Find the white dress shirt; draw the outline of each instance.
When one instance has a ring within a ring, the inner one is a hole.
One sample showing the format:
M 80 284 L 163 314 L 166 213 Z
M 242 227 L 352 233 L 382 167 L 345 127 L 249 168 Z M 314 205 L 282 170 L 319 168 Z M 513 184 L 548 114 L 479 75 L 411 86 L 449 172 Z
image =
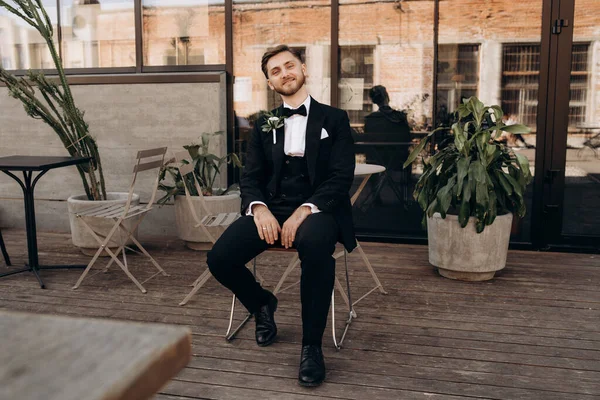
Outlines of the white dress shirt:
M 303 105 L 306 107 L 307 115 L 303 116 L 298 114 L 293 115 L 284 119 L 284 132 L 285 137 L 284 146 L 284 153 L 289 156 L 298 157 L 303 157 L 305 150 L 306 131 L 311 100 L 310 95 L 298 108 Z M 284 108 L 294 109 L 291 106 L 284 102 L 283 104 Z
M 307 115 L 303 116 L 298 114 L 285 118 L 284 123 L 284 153 L 289 156 L 296 157 L 303 157 L 305 152 L 306 133 L 308 118 L 310 111 L 311 97 L 307 96 L 306 100 L 296 108 L 300 108 L 303 104 L 306 107 Z M 264 203 L 259 201 L 251 202 L 246 212 L 246 216 L 253 216 L 252 207 L 256 204 L 260 204 L 267 205 Z M 311 203 L 305 203 L 300 206 L 310 206 L 312 214 L 320 212 L 317 206 Z M 284 102 L 283 105 L 286 108 L 296 109 Z

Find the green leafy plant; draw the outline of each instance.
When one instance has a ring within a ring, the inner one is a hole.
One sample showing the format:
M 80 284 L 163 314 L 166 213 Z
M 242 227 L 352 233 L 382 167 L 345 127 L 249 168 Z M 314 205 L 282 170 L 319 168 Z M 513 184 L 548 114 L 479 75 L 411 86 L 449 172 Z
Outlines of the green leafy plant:
M 54 130 L 71 156 L 91 157 L 90 165 L 84 164 L 76 165 L 82 180 L 84 189 L 89 200 L 99 200 L 106 199 L 106 191 L 100 157 L 95 139 L 89 134 L 89 127 L 84 118 L 84 113 L 75 106 L 73 97 L 63 69 L 62 62 L 54 44 L 52 23 L 42 4 L 42 0 L 13 0 L 14 6 L 4 1 L 0 0 L 0 6 L 30 25 L 41 34 L 47 44 L 57 72 L 58 79 L 50 79 L 40 72 L 29 71 L 25 77 L 18 78 L 8 72 L 0 64 L 0 81 L 6 85 L 10 96 L 21 101 L 27 114 L 33 118 L 42 120 Z
M 203 133 L 201 137 L 201 143 L 197 144 L 193 143 L 189 145 L 183 146 L 189 153 L 191 163 L 194 164 L 194 174 L 201 188 L 203 195 L 207 196 L 227 194 L 238 185 L 233 185 L 225 190 L 215 190 L 214 185 L 217 176 L 221 173 L 221 169 L 223 165 L 231 164 L 235 167 L 242 168 L 242 165 L 236 153 L 230 153 L 220 157 L 209 152 L 209 148 L 210 138 L 224 133 L 220 131 L 213 133 Z M 164 196 L 158 200 L 158 203 L 163 205 L 176 195 L 185 195 L 184 181 L 178 169 L 167 164 L 161 171 L 159 179 L 159 189 L 165 192 Z M 188 176 L 185 183 L 191 195 L 197 196 L 198 192 L 191 176 Z M 172 185 L 169 181 L 173 181 Z
M 523 217 L 526 211 L 524 196 L 526 186 L 532 179 L 527 158 L 521 154 L 516 153 L 504 144 L 497 140 L 503 131 L 514 133 L 525 133 L 531 131 L 528 127 L 521 125 L 506 125 L 502 122 L 503 112 L 499 106 L 485 106 L 476 96 L 464 100 L 458 109 L 458 122 L 453 123 L 450 129 L 453 140 L 424 163 L 424 170 L 414 190 L 414 197 L 425 212 L 423 223 L 437 211 L 444 219 L 448 213 L 458 215 L 459 222 L 462 227 L 466 226 L 470 217 L 476 217 L 476 229 L 478 233 L 483 231 L 485 226 L 493 223 L 497 215 L 512 213 L 516 216 Z M 433 131 L 416 146 L 405 162 L 404 167 L 410 166 L 424 148 L 430 138 L 436 131 L 449 130 L 446 126 Z

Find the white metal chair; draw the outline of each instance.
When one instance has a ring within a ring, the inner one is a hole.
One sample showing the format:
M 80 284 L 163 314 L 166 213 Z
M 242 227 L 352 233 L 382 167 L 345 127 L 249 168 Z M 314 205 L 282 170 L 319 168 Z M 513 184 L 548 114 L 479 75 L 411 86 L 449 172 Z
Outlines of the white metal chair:
M 361 193 L 370 177 L 375 173 L 385 172 L 385 168 L 381 166 L 368 164 L 356 164 L 354 175 L 363 178 L 357 190 L 350 199 L 353 206 Z M 357 246 L 355 250 L 360 253 L 361 257 L 375 284 L 371 289 L 351 304 L 354 306 L 374 291 L 377 290 L 382 294 L 387 294 L 376 274 L 371 264 L 358 241 L 356 241 Z M 299 263 L 297 253 L 288 266 L 275 288 L 274 294 L 282 292 L 299 283 L 299 280 L 291 284 L 282 289 L 284 283 L 288 276 Z M 335 254 L 333 258 L 338 259 L 343 256 L 347 258 L 347 252 L 344 250 Z M 344 295 L 342 289 L 341 293 L 344 300 L 348 305 L 348 297 Z M 335 285 L 341 288 L 341 284 L 337 281 Z
M 5 263 L 7 266 L 11 266 L 11 264 L 9 256 L 7 251 L 5 245 L 2 235 L 2 232 L 0 228 L 0 251 L 1 251 L 5 261 Z
M 104 250 L 110 255 L 111 259 L 103 270 L 106 271 L 114 261 L 144 294 L 148 291 L 141 285 L 159 274 L 169 276 L 144 248 L 135 237 L 134 232 L 147 214 L 152 208 L 157 192 L 160 169 L 163 165 L 167 147 L 139 151 L 136 156 L 137 161 L 133 171 L 133 176 L 126 203 L 120 204 L 95 206 L 75 214 L 84 224 L 93 237 L 98 241 L 100 247 L 72 289 L 77 289 L 91 269 Z M 126 244 L 130 238 L 142 253 L 149 258 L 158 271 L 141 283 L 133 276 L 129 270 L 125 253 Z M 156 178 L 154 182 L 151 198 L 146 205 L 131 205 L 135 184 L 139 172 L 156 170 Z M 86 220 L 99 218 L 114 221 L 114 225 L 105 236 L 95 230 Z M 119 246 L 115 253 L 108 246 L 117 232 L 119 237 Z M 125 223 L 133 218 L 135 218 L 129 228 Z M 119 260 L 118 255 L 123 251 L 123 263 Z
M 351 298 L 346 249 L 343 251 L 345 266 L 345 273 L 347 294 L 336 275 L 335 282 L 335 286 L 332 292 L 331 309 L 331 319 L 333 343 L 337 350 L 340 350 L 349 328 L 352 321 L 357 315 L 353 307 L 353 303 Z M 336 331 L 335 312 L 335 290 L 336 286 L 348 307 L 348 317 L 345 323 L 344 330 L 338 342 Z M 236 298 L 234 294 L 232 302 L 228 328 L 225 336 L 227 341 L 233 340 L 237 334 L 252 317 L 252 313 L 248 313 L 242 322 L 231 332 L 235 310 Z M 282 247 L 273 247 L 266 250 L 268 251 L 288 253 L 296 253 L 285 272 L 292 269 L 300 263 L 296 249 L 292 248 L 287 249 Z M 253 261 L 253 272 L 257 277 L 256 266 L 256 257 Z
M 194 165 L 188 161 L 191 155 L 186 151 L 175 153 L 174 165 L 180 172 L 184 186 L 186 198 L 191 215 L 196 223 L 195 227 L 201 229 L 213 244 L 216 243 L 216 238 L 207 228 L 214 227 L 224 231 L 242 215 L 237 212 L 212 214 L 206 206 L 200 185 L 194 173 Z M 338 279 L 336 277 L 336 285 L 345 301 L 349 306 L 349 313 L 345 328 L 341 338 L 338 343 L 335 330 L 335 318 L 334 293 L 332 293 L 332 305 L 331 309 L 334 345 L 339 349 L 345 337 L 350 324 L 353 318 L 356 318 L 356 314 L 350 305 L 351 303 L 346 294 Z M 192 284 L 193 288 L 179 304 L 182 306 L 188 302 L 208 280 L 212 276 L 208 268 Z M 253 314 L 248 314 L 241 324 L 232 332 L 231 331 L 237 296 L 233 295 L 232 304 L 230 314 L 229 325 L 225 336 L 228 341 L 232 340 L 243 326 L 247 323 Z M 197 214 L 191 198 L 189 187 L 190 183 L 194 185 L 199 197 L 204 216 L 201 220 Z M 253 273 L 261 283 L 265 280 L 256 272 L 256 257 L 253 261 Z M 287 267 L 286 271 L 293 269 L 293 266 L 300 263 L 297 255 Z M 272 248 L 266 251 L 296 252 L 296 249 Z M 346 262 L 346 277 L 348 296 L 350 292 L 348 275 L 347 261 Z
M 356 249 L 362 257 L 364 263 L 371 275 L 376 285 L 373 287 L 359 298 L 352 303 L 352 307 L 365 298 L 374 291 L 378 289 L 381 294 L 387 294 L 377 276 L 371 264 L 358 241 Z M 273 293 L 275 294 L 283 292 L 296 285 L 301 281 L 298 280 L 282 289 L 282 287 L 289 274 L 300 264 L 297 253 L 291 261 L 277 284 Z M 336 287 L 340 288 L 340 292 L 345 302 L 350 306 L 349 299 L 350 296 L 345 294 L 338 279 L 336 277 Z M 335 254 L 334 257 L 336 260 L 344 256 L 346 263 L 346 270 L 347 268 L 347 252 L 345 249 Z
M 195 223 L 194 227 L 202 230 L 212 243 L 216 243 L 217 238 L 212 234 L 208 228 L 216 228 L 222 232 L 241 216 L 239 212 L 235 212 L 212 214 L 205 204 L 204 198 L 201 187 L 194 173 L 194 168 L 193 164 L 189 162 L 190 156 L 186 150 L 175 154 L 175 166 L 180 172 L 184 186 L 186 200 L 191 214 Z M 192 283 L 193 288 L 178 305 L 184 306 L 206 282 L 212 276 L 208 268 Z M 200 218 L 197 213 L 191 197 L 189 185 L 193 184 L 200 199 L 201 209 L 204 216 Z

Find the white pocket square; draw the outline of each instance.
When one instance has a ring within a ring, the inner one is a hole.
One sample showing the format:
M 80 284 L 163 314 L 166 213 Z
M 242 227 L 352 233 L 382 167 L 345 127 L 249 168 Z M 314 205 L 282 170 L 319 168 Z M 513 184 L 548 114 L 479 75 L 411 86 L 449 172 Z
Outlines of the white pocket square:
M 320 140 L 321 138 L 321 140 L 329 137 L 328 133 L 327 132 L 324 128 L 322 128 L 321 133 Z

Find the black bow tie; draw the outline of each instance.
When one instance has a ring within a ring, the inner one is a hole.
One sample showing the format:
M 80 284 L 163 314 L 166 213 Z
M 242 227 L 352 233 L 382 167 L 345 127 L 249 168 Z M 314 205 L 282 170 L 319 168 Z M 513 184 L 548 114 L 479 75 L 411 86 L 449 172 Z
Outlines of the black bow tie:
M 294 109 L 292 109 L 284 107 L 283 110 L 283 114 L 281 114 L 285 117 L 289 117 L 296 114 L 304 116 L 307 116 L 307 111 L 305 106 L 304 104 L 299 107 L 300 108 Z

